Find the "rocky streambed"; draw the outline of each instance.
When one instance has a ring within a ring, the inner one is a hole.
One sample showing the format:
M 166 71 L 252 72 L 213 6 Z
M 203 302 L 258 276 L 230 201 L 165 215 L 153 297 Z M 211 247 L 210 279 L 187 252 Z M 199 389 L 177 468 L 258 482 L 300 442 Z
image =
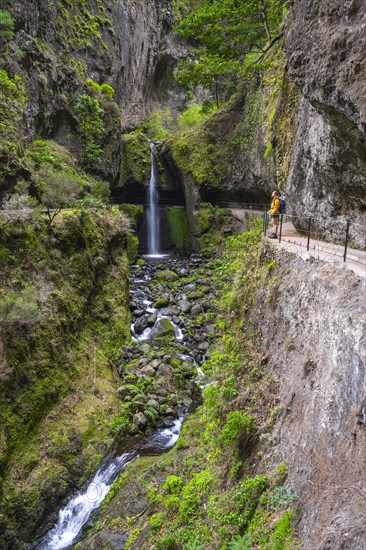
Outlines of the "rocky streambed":
M 56 523 L 29 548 L 43 550 L 58 550 L 71 547 L 80 540 L 83 526 L 93 524 L 92 519 L 116 480 L 131 462 L 141 456 L 152 456 L 161 454 L 173 446 L 178 439 L 182 423 L 185 417 L 200 401 L 202 389 L 208 382 L 200 366 L 210 354 L 210 345 L 214 335 L 215 301 L 215 285 L 209 263 L 200 255 L 193 255 L 188 259 L 168 258 L 163 261 L 141 259 L 131 268 L 130 289 L 131 326 L 132 340 L 130 345 L 123 346 L 121 359 L 118 368 L 120 383 L 117 390 L 121 398 L 120 411 L 112 423 L 117 437 L 117 448 L 105 460 L 85 487 L 72 496 L 63 508 L 59 511 Z

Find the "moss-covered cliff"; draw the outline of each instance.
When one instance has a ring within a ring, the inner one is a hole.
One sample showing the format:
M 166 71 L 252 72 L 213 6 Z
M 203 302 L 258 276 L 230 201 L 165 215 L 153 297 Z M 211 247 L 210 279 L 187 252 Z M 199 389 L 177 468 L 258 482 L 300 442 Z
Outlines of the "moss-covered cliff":
M 21 541 L 29 541 L 35 534 L 37 527 L 70 488 L 80 485 L 90 474 L 106 452 L 112 440 L 111 423 L 118 410 L 114 378 L 114 361 L 119 355 L 120 345 L 129 340 L 128 275 L 127 240 L 128 222 L 118 210 L 93 211 L 69 210 L 56 217 L 50 229 L 46 216 L 39 214 L 28 220 L 11 222 L 2 227 L 0 239 L 1 263 L 0 351 L 1 371 L 1 464 L 3 473 L 1 518 L 3 547 L 19 547 Z

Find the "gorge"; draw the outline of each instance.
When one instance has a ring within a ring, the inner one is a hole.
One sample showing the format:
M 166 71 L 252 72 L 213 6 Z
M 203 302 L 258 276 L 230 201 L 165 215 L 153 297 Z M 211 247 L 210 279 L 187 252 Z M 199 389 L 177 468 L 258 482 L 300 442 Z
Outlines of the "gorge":
M 263 234 L 262 212 L 267 212 L 273 188 L 286 195 L 287 212 L 297 234 L 308 231 L 330 246 L 366 250 L 366 63 L 365 5 L 362 0 L 235 2 L 231 0 L 0 0 L 0 548 L 5 550 L 73 548 L 80 550 L 140 549 L 353 550 L 366 550 L 365 504 L 366 310 L 365 278 L 342 268 L 341 262 L 310 257 L 305 260 L 272 245 Z

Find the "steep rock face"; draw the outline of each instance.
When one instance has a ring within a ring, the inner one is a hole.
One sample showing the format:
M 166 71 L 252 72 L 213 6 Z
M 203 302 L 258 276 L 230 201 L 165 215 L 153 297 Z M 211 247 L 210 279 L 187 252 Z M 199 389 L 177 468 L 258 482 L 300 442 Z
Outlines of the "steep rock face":
M 183 189 L 193 244 L 199 233 L 199 225 L 195 211 L 200 202 L 210 202 L 215 205 L 228 206 L 237 203 L 257 206 L 266 209 L 273 189 L 277 187 L 284 189 L 292 156 L 294 136 L 296 132 L 295 118 L 299 99 L 298 89 L 287 75 L 285 68 L 285 57 L 280 43 L 271 53 L 270 61 L 267 68 L 255 72 L 243 85 L 231 102 L 213 116 L 190 131 L 183 133 L 168 140 L 161 146 L 160 153 L 165 169 L 165 177 L 171 187 L 173 182 Z
M 366 549 L 366 537 L 363 506 L 365 501 L 364 489 L 366 481 L 365 461 L 366 433 L 365 418 L 366 374 L 366 327 L 364 281 L 350 273 L 324 265 L 305 265 L 303 261 L 282 256 L 278 264 L 288 272 L 276 293 L 272 288 L 268 309 L 261 312 L 259 321 L 270 370 L 279 387 L 278 394 L 282 410 L 273 432 L 273 444 L 263 458 L 267 467 L 283 460 L 289 467 L 288 485 L 299 495 L 301 512 L 299 523 L 299 533 L 304 548 L 324 550 L 345 548 L 355 550 Z M 265 302 L 260 294 L 261 309 Z
M 4 0 L 2 7 L 10 11 L 15 21 L 15 38 L 7 44 L 0 64 L 12 78 L 16 74 L 21 75 L 26 85 L 27 106 L 25 111 L 22 130 L 23 138 L 28 139 L 51 137 L 77 152 L 80 148 L 80 137 L 77 132 L 77 119 L 75 107 L 81 94 L 86 91 L 85 80 L 91 78 L 100 84 L 109 83 L 115 90 L 115 102 L 123 110 L 111 124 L 107 123 L 107 134 L 104 150 L 108 150 L 108 161 L 97 168 L 112 181 L 117 178 L 119 171 L 119 159 L 120 117 L 124 126 L 132 126 L 148 113 L 154 102 L 164 101 L 173 104 L 183 99 L 169 76 L 181 49 L 170 30 L 172 16 L 170 0 L 142 1 L 128 0 L 124 2 L 89 0 L 85 3 L 71 3 L 65 0 L 58 0 L 37 2 L 33 0 L 19 1 Z
M 298 131 L 295 139 L 293 159 L 286 190 L 289 199 L 290 213 L 297 215 L 311 214 L 323 220 L 322 224 L 327 232 L 336 234 L 347 218 L 352 219 L 351 234 L 354 244 L 364 247 L 365 243 L 362 226 L 365 222 L 366 198 L 366 98 L 364 91 L 366 72 L 364 53 L 366 49 L 366 36 L 364 30 L 366 12 L 364 2 L 357 0 L 350 1 L 336 0 L 316 4 L 310 0 L 303 0 L 294 6 L 290 20 L 286 38 L 289 74 L 300 88 L 303 96 L 298 115 Z M 332 217 L 336 224 L 329 222 Z

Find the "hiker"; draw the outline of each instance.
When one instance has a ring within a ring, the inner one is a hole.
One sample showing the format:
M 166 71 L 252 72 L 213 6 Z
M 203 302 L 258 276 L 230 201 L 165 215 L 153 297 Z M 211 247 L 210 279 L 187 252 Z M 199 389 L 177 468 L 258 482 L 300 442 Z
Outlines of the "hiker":
M 273 191 L 272 194 L 272 201 L 270 209 L 267 213 L 271 216 L 273 225 L 272 234 L 268 237 L 271 238 L 276 239 L 278 230 L 280 211 L 281 205 L 279 192 L 277 191 Z

